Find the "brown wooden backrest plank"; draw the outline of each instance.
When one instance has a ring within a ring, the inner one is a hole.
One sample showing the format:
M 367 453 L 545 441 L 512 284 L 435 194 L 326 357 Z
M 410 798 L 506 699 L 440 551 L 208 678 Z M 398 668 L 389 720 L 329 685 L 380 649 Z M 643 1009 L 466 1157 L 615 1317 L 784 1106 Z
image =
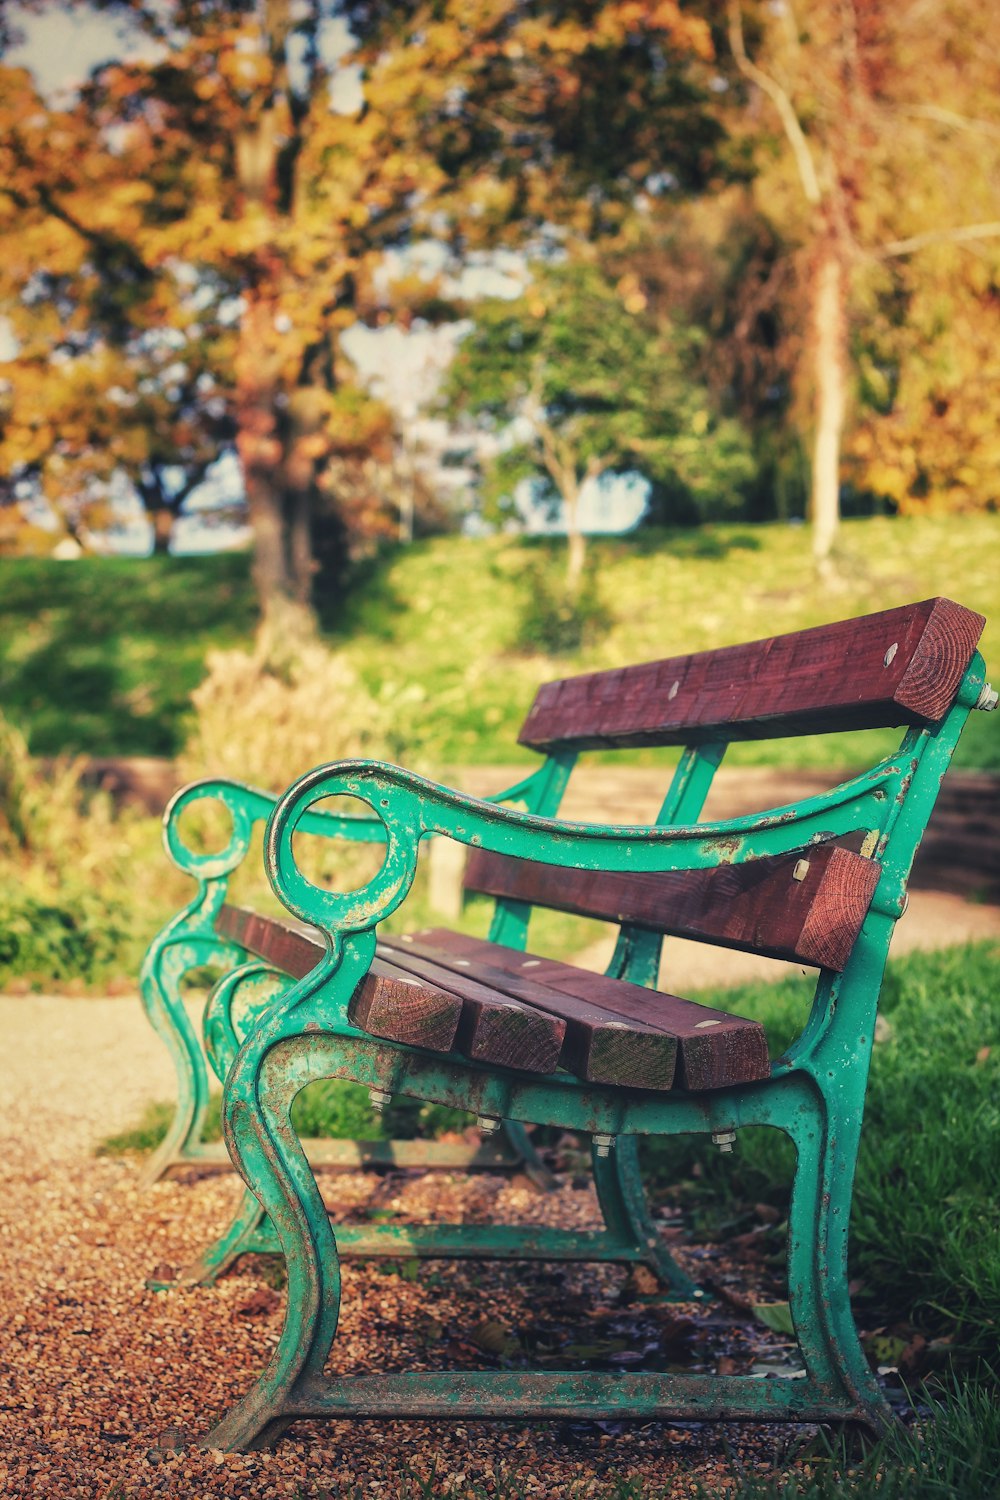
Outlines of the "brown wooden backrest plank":
M 407 972 L 376 958 L 355 992 L 347 1010 L 351 1023 L 375 1036 L 440 1052 L 449 1052 L 453 1048 L 462 1012 L 462 1000 L 450 992 L 422 984 Z M 294 979 L 304 978 L 328 951 L 319 931 L 301 924 L 261 915 L 245 908 L 224 906 L 214 922 L 218 932 Z
M 690 744 L 710 739 L 768 738 L 854 728 L 870 728 L 938 721 L 951 704 L 984 627 L 983 617 L 949 600 L 937 598 L 867 616 L 753 642 L 544 684 L 540 689 L 519 735 L 520 743 L 545 752 L 562 746 L 582 749 L 609 746 Z
M 480 942 L 473 960 L 466 961 L 463 954 L 430 947 L 412 937 L 390 940 L 394 959 L 401 964 L 407 963 L 407 954 L 471 976 L 496 992 L 560 1018 L 566 1025 L 560 1064 L 586 1081 L 655 1090 L 670 1089 L 675 1077 L 677 1038 L 643 1017 L 626 1023 L 620 1014 L 489 962 L 494 946 Z
M 464 881 L 468 890 L 718 944 L 781 959 L 841 970 L 848 960 L 870 904 L 879 875 L 879 865 L 837 844 L 813 845 L 806 852 L 706 870 L 653 874 L 609 873 L 565 869 L 476 849 L 470 853 Z
M 677 997 L 499 945 L 441 929 L 433 929 L 416 935 L 422 951 L 440 953 L 477 964 L 488 964 L 493 971 L 503 970 L 523 982 L 527 975 L 547 987 L 594 1004 L 633 1025 L 645 1020 L 677 1038 L 679 1050 L 674 1087 L 696 1090 L 717 1088 L 736 1083 L 755 1081 L 769 1076 L 770 1068 L 765 1033 L 759 1023 Z
M 376 950 L 382 959 L 391 959 L 398 970 L 458 997 L 462 1003 L 462 1012 L 455 1040 L 457 1049 L 471 1059 L 539 1073 L 550 1073 L 557 1067 L 564 1042 L 565 1024 L 561 1019 L 492 989 L 466 974 L 460 974 L 421 958 L 402 944 L 397 948 L 383 941 Z

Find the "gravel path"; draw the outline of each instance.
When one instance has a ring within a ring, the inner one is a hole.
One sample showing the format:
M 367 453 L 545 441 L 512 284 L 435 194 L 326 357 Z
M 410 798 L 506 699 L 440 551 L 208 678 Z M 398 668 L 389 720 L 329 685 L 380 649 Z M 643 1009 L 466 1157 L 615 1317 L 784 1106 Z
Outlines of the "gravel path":
M 753 1468 L 770 1468 L 794 1435 L 788 1430 L 678 1425 L 371 1422 L 297 1425 L 273 1452 L 244 1456 L 200 1451 L 196 1440 L 251 1382 L 280 1331 L 283 1299 L 269 1287 L 275 1262 L 247 1256 L 217 1287 L 156 1295 L 144 1289 L 144 1277 L 185 1264 L 224 1226 L 236 1201 L 237 1185 L 230 1174 L 161 1184 L 140 1196 L 136 1159 L 95 1159 L 92 1148 L 103 1136 L 134 1121 L 147 1100 L 171 1095 L 171 1068 L 133 998 L 98 1000 L 0 996 L 5 1055 L 0 1066 L 0 1192 L 6 1213 L 0 1252 L 4 1313 L 0 1344 L 0 1495 L 11 1500 L 122 1500 L 126 1497 L 418 1496 L 509 1493 L 535 1497 L 588 1496 L 633 1473 L 658 1493 L 689 1494 L 696 1479 L 712 1482 L 726 1443 Z M 528 1331 L 537 1344 L 636 1337 L 677 1347 L 677 1357 L 713 1369 L 721 1356 L 746 1369 L 768 1335 L 693 1325 L 681 1309 L 664 1306 L 637 1315 L 623 1291 L 626 1273 L 614 1267 L 496 1266 L 425 1262 L 418 1274 L 356 1263 L 344 1269 L 344 1312 L 333 1362 L 346 1373 L 447 1365 L 483 1366 L 482 1328 Z M 403 1219 L 437 1213 L 589 1225 L 597 1220 L 592 1190 L 567 1176 L 557 1193 L 542 1197 L 523 1179 L 350 1175 L 334 1179 L 344 1205 L 393 1207 Z M 422 1492 L 409 1473 L 434 1480 Z

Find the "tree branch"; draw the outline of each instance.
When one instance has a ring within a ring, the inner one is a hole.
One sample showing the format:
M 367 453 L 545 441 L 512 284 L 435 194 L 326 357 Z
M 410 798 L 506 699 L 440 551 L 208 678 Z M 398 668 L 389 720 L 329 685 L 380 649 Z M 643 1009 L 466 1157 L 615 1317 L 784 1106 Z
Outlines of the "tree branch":
M 752 62 L 746 51 L 742 23 L 741 0 L 729 0 L 729 40 L 734 59 L 740 72 L 758 86 L 774 103 L 793 152 L 804 193 L 809 204 L 819 204 L 822 196 L 817 174 L 808 143 L 789 95 L 771 76 Z
M 898 106 L 895 112 L 901 115 L 925 119 L 956 129 L 1000 137 L 1000 125 L 988 120 L 965 116 L 955 111 L 933 104 L 920 104 L 907 106 Z
M 889 242 L 872 252 L 876 259 L 887 259 L 907 255 L 936 243 L 961 243 L 989 238 L 1000 237 L 1000 220 L 946 229 L 932 230 L 907 238 Z

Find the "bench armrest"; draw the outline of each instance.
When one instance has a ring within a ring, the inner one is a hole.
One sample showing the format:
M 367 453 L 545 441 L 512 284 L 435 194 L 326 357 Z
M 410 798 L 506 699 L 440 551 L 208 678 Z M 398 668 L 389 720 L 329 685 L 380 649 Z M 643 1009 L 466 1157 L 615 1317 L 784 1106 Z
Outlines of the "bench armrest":
M 279 795 L 227 778 L 197 780 L 179 789 L 170 800 L 163 814 L 163 839 L 167 854 L 179 868 L 199 879 L 217 879 L 232 873 L 243 860 L 248 850 L 254 824 L 266 821 L 279 801 Z M 216 799 L 229 813 L 233 824 L 231 836 L 223 849 L 209 853 L 199 853 L 185 842 L 180 825 L 183 813 L 197 802 Z M 333 838 L 346 838 L 358 842 L 385 842 L 384 822 L 374 813 L 369 817 L 310 811 L 304 814 L 299 824 L 303 832 Z M 538 775 L 537 770 L 510 787 L 483 799 L 490 803 L 502 803 L 521 799 L 530 792 L 532 783 Z
M 573 869 L 651 873 L 706 868 L 790 852 L 858 829 L 877 830 L 906 770 L 892 758 L 828 792 L 794 806 L 725 821 L 684 826 L 608 825 L 570 822 L 522 812 L 456 792 L 396 766 L 374 761 L 347 760 L 318 767 L 295 782 L 272 811 L 265 838 L 265 862 L 272 887 L 285 906 L 303 921 L 341 932 L 363 932 L 388 916 L 403 900 L 414 878 L 419 840 L 430 835 L 446 836 L 466 845 Z M 291 842 L 315 801 L 343 794 L 367 802 L 385 827 L 386 855 L 380 871 L 365 887 L 340 894 L 316 887 L 298 870 Z
M 248 851 L 254 824 L 266 822 L 279 800 L 278 795 L 226 778 L 198 780 L 181 788 L 170 801 L 163 815 L 163 840 L 168 855 L 179 868 L 199 880 L 215 880 L 229 875 L 240 865 Z M 229 812 L 233 830 L 223 849 L 201 854 L 185 842 L 180 824 L 183 813 L 197 802 L 216 800 Z M 379 817 L 341 815 L 309 811 L 301 819 L 302 832 L 366 842 L 384 842 L 384 824 Z

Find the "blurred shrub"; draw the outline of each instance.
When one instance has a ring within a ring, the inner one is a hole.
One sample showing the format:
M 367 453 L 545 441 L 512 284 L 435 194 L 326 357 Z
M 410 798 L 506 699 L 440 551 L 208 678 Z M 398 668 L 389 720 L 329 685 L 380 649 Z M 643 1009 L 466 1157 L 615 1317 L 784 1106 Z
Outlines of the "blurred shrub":
M 213 651 L 207 657 L 207 676 L 191 697 L 196 718 L 180 762 L 181 780 L 207 775 L 226 775 L 274 791 L 283 791 L 296 776 L 325 761 L 348 757 L 392 754 L 389 707 L 376 701 L 344 658 L 314 642 L 306 642 L 280 664 L 245 650 Z
M 614 622 L 601 596 L 596 572 L 592 567 L 586 569 L 577 589 L 569 589 L 561 573 L 557 576 L 542 562 L 524 571 L 526 589 L 517 618 L 512 644 L 514 651 L 558 656 L 570 654 L 594 645 Z
M 85 793 L 80 783 L 81 762 L 58 762 L 47 766 L 31 759 L 21 733 L 0 715 L 0 977 L 25 976 L 39 984 L 77 979 L 91 984 L 109 976 L 136 971 L 141 950 L 156 922 L 144 909 L 144 883 L 128 873 L 138 846 L 144 841 L 151 846 L 149 819 L 116 818 L 105 794 Z

